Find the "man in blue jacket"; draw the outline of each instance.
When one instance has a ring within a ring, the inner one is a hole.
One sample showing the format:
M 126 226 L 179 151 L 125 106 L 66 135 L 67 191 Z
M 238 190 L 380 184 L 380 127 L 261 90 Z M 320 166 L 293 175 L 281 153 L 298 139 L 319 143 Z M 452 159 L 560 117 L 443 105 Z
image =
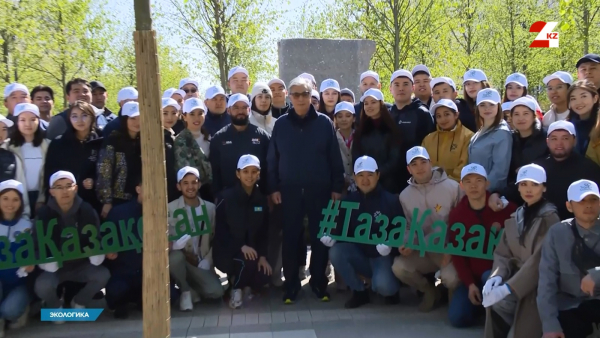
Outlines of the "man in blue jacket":
M 329 301 L 329 295 L 326 290 L 328 283 L 325 273 L 328 260 L 328 249 L 318 240 L 319 224 L 322 218 L 322 209 L 327 207 L 329 199 L 339 200 L 344 184 L 344 170 L 339 147 L 332 122 L 327 116 L 316 112 L 311 103 L 311 84 L 305 79 L 298 77 L 290 82 L 289 90 L 293 108 L 276 121 L 272 134 L 267 157 L 269 175 L 268 186 L 274 204 L 281 204 L 285 216 L 282 234 L 283 242 L 282 246 L 283 266 L 286 283 L 284 287 L 284 303 L 289 304 L 294 302 L 300 289 L 298 257 L 298 247 L 302 241 L 304 215 L 308 215 L 308 223 L 312 253 L 310 263 L 311 277 L 310 284 L 313 292 L 323 301 Z
M 343 242 L 338 243 L 329 236 L 323 236 L 320 241 L 330 249 L 330 258 L 334 267 L 353 292 L 352 296 L 345 304 L 345 308 L 355 308 L 369 303 L 369 294 L 362 281 L 358 278 L 358 274 L 371 279 L 373 291 L 384 296 L 386 304 L 399 304 L 399 282 L 394 275 L 391 268 L 393 260 L 392 250 L 390 246 L 383 244 L 372 245 Z M 379 215 L 386 215 L 390 222 L 397 216 L 404 216 L 398 197 L 384 190 L 378 183 L 380 175 L 376 161 L 372 158 L 367 156 L 362 156 L 356 160 L 354 167 L 354 176 L 358 191 L 350 193 L 343 201 L 360 203 L 359 209 L 352 212 L 347 235 L 352 237 L 357 227 L 364 222 L 357 219 L 364 213 L 372 215 L 374 223 L 368 236 L 379 235 L 379 225 L 375 219 Z M 341 235 L 345 220 L 345 215 L 338 215 L 337 220 L 337 225 L 330 233 L 337 235 Z M 392 229 L 388 227 L 388 233 Z

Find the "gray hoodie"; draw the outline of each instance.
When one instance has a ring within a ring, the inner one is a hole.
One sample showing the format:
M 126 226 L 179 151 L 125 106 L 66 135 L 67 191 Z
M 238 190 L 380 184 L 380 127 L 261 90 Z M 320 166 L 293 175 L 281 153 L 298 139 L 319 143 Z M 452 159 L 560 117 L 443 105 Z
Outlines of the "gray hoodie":
M 506 122 L 502 120 L 499 125 L 491 129 L 484 129 L 483 127 L 475 133 L 470 142 L 468 148 L 469 164 L 476 163 L 484 167 L 486 171 L 488 181 L 490 182 L 489 191 L 496 191 L 507 186 L 508 173 L 510 168 L 513 141 L 511 132 Z

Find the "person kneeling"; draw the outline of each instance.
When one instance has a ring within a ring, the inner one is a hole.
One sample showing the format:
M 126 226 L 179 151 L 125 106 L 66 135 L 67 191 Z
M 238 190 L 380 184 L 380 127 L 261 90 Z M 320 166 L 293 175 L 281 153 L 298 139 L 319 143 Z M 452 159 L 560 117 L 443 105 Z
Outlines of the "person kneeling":
M 323 236 L 320 242 L 331 248 L 329 252 L 331 262 L 353 293 L 352 297 L 345 303 L 345 308 L 354 308 L 369 303 L 369 294 L 358 274 L 371 279 L 371 287 L 373 291 L 384 296 L 386 304 L 397 304 L 399 300 L 398 292 L 399 288 L 399 282 L 395 277 L 391 269 L 393 260 L 392 248 L 384 244 L 373 245 L 342 242 L 337 242 L 328 236 Z M 404 216 L 398 197 L 384 190 L 378 183 L 380 175 L 376 161 L 372 157 L 364 156 L 357 159 L 354 166 L 354 178 L 358 191 L 352 192 L 342 200 L 360 203 L 358 210 L 353 209 L 347 234 L 353 235 L 360 222 L 358 216 L 366 213 L 373 216 L 375 223 L 378 215 L 386 215 L 391 222 L 396 216 Z M 333 235 L 340 234 L 344 226 L 343 222 L 347 218 L 341 216 L 337 217 L 338 223 L 332 233 Z M 380 227 L 374 224 L 368 236 L 377 235 Z
M 212 265 L 213 255 L 210 241 L 212 234 L 208 233 L 201 236 L 192 237 L 188 234 L 183 235 L 180 239 L 171 243 L 169 257 L 169 271 L 181 291 L 180 302 L 180 311 L 193 311 L 193 304 L 200 301 L 200 296 L 209 299 L 215 299 L 223 296 L 224 290 Z M 215 224 L 215 205 L 198 197 L 200 185 L 200 174 L 196 168 L 187 166 L 180 169 L 177 174 L 177 188 L 181 191 L 182 196 L 168 204 L 169 218 L 169 235 L 176 235 L 177 231 L 175 227 L 180 220 L 179 218 L 174 218 L 175 211 L 181 209 L 185 210 L 187 219 L 190 225 L 193 231 L 207 229 L 203 221 L 197 225 L 193 215 L 202 215 L 202 205 L 206 207 L 210 224 L 214 232 Z M 180 231 L 185 231 L 183 223 Z
M 586 180 L 580 180 L 571 184 L 567 191 L 568 198 L 567 209 L 575 215 L 574 219 L 567 219 L 552 226 L 544 240 L 539 268 L 539 281 L 537 297 L 537 305 L 541 319 L 544 338 L 574 338 L 597 337 L 600 323 L 600 307 L 599 292 L 597 284 L 600 262 L 600 193 L 596 183 Z
M 217 207 L 217 221 L 218 225 L 215 230 L 214 247 L 214 256 L 215 266 L 221 271 L 227 274 L 231 288 L 230 307 L 236 309 L 241 308 L 243 300 L 243 289 L 249 286 L 254 292 L 269 283 L 272 270 L 266 258 L 268 250 L 268 218 L 269 210 L 267 197 L 260 192 L 257 183 L 260 176 L 260 162 L 255 155 L 242 155 L 238 162 L 236 175 L 240 181 L 235 186 L 222 192 Z
M 71 239 L 60 236 L 66 228 L 76 228 L 79 233 L 80 249 L 83 253 L 83 248 L 91 246 L 89 232 L 85 234 L 81 233 L 83 227 L 90 224 L 96 226 L 98 236 L 95 240 L 100 241 L 100 220 L 94 208 L 77 195 L 76 179 L 72 173 L 65 171 L 58 171 L 49 178 L 49 184 L 51 197 L 47 204 L 38 209 L 36 216 L 36 220 L 47 226 L 56 218 L 57 222 L 50 237 L 58 248 L 62 248 L 65 242 Z M 67 281 L 85 283 L 84 287 L 76 294 L 71 302 L 70 307 L 76 309 L 82 309 L 91 302 L 95 294 L 105 287 L 110 277 L 110 272 L 105 266 L 101 265 L 105 258 L 105 254 L 86 258 L 71 260 L 63 262 L 63 267 L 59 269 L 58 264 L 54 262 L 41 264 L 38 266 L 45 271 L 40 274 L 35 283 L 34 289 L 37 296 L 45 302 L 46 308 L 62 308 L 62 303 L 57 294 L 57 288 L 59 284 Z M 34 229 L 33 235 L 35 244 L 38 236 L 43 236 L 43 234 L 37 234 Z M 116 254 L 106 254 L 107 259 L 116 259 Z M 47 258 L 52 256 L 51 252 L 46 252 Z M 40 251 L 46 248 L 39 248 Z

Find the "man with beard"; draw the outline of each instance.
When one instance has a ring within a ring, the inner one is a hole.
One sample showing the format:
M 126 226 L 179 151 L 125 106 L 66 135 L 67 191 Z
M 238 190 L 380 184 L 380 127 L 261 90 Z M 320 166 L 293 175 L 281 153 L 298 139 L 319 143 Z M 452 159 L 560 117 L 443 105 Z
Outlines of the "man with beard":
M 228 112 L 231 117 L 231 123 L 216 133 L 211 140 L 210 149 L 210 162 L 212 167 L 213 179 L 212 185 L 215 196 L 222 191 L 235 185 L 238 180 L 236 173 L 238 160 L 243 155 L 248 154 L 256 156 L 262 163 L 266 163 L 266 158 L 270 140 L 270 135 L 263 129 L 249 123 L 250 107 L 250 102 L 245 94 L 234 94 L 230 97 L 227 105 Z M 263 168 L 260 175 L 259 186 L 262 192 L 266 194 L 266 168 Z
M 547 199 L 557 207 L 560 219 L 568 219 L 573 217 L 572 213 L 567 210 L 566 204 L 565 193 L 572 182 L 583 179 L 591 180 L 597 184 L 600 183 L 600 167 L 593 161 L 577 153 L 574 149 L 576 142 L 576 132 L 572 123 L 568 121 L 556 121 L 550 125 L 548 130 L 547 143 L 550 153 L 549 157 L 534 162 L 543 167 L 546 172 L 547 178 L 547 190 L 545 195 Z M 516 184 L 508 187 L 497 193 L 491 195 L 488 202 L 489 206 L 495 211 L 503 209 L 503 203 L 498 196 L 503 195 L 509 200 L 521 206 L 524 202 L 520 197 Z

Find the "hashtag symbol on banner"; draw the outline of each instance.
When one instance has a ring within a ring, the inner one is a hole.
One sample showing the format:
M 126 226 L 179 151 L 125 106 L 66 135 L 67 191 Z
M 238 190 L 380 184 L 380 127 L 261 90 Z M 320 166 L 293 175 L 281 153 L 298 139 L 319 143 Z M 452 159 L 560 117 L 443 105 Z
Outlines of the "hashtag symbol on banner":
M 336 227 L 336 220 L 339 214 L 340 201 L 336 201 L 330 200 L 328 204 L 328 207 L 323 209 L 322 212 L 323 217 L 320 223 L 320 227 L 321 229 L 319 237 L 326 235 L 330 235 L 329 234 L 331 230 Z

